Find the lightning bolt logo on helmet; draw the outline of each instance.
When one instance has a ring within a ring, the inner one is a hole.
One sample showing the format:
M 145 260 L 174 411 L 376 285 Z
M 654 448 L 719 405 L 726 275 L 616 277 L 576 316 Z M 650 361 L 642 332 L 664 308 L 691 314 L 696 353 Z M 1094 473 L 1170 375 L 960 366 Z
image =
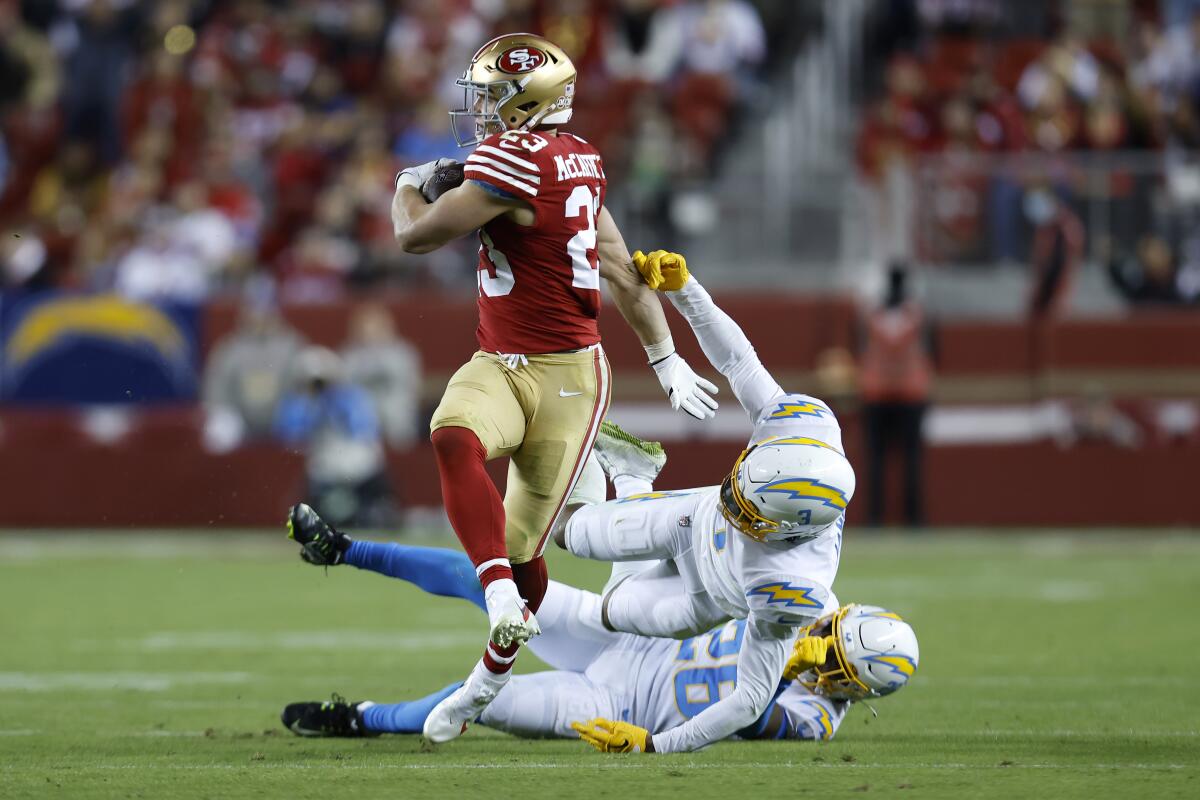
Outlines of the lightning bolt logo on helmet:
M 839 510 L 844 510 L 848 504 L 848 499 L 845 493 L 833 486 L 811 479 L 793 478 L 771 482 L 753 491 L 757 494 L 775 492 L 784 494 L 791 499 L 804 499 L 817 501 L 826 506 Z
M 882 655 L 863 656 L 861 660 L 879 664 L 888 668 L 893 672 L 907 679 L 915 673 L 917 666 L 913 659 L 906 655 L 880 654 Z
M 758 442 L 756 446 L 768 444 L 772 446 L 812 446 L 824 448 L 836 452 L 841 452 L 837 448 L 829 444 L 814 438 L 808 437 L 777 437 Z

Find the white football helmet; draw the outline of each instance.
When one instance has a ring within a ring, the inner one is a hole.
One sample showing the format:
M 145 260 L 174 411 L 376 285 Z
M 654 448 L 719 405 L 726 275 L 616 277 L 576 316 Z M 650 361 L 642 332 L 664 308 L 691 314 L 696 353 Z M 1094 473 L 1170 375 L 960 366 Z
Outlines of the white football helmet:
M 801 676 L 801 682 L 816 693 L 834 700 L 860 700 L 888 695 L 903 687 L 912 678 L 919 664 L 919 649 L 915 632 L 899 615 L 880 607 L 850 604 L 806 629 L 802 635 L 833 635 L 836 645 L 829 649 L 825 664 Z
M 725 517 L 734 528 L 759 541 L 806 541 L 818 537 L 832 526 L 844 512 L 854 492 L 856 483 L 853 469 L 843 454 L 833 446 L 812 438 L 777 436 L 758 442 L 742 453 L 721 486 L 720 496 Z

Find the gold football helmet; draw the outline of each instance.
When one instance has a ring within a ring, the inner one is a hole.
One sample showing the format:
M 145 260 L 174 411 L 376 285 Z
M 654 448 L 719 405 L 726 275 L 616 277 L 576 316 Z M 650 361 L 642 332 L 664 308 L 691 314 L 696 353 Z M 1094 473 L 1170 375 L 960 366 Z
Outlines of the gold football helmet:
M 577 70 L 564 51 L 547 39 L 528 33 L 514 33 L 496 37 L 476 51 L 463 75 L 456 83 L 464 89 L 464 107 L 450 111 L 455 139 L 461 147 L 476 145 L 492 134 L 506 130 L 531 130 L 539 126 L 551 126 L 566 123 L 571 118 Z

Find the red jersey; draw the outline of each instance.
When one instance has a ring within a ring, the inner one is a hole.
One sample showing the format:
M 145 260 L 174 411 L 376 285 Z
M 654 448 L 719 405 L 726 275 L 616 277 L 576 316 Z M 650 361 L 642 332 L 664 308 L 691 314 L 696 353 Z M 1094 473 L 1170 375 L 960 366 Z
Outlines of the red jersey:
M 511 131 L 487 137 L 465 162 L 464 179 L 480 182 L 492 190 L 528 201 L 536 215 L 533 226 L 520 226 L 504 215 L 481 227 L 478 276 L 479 323 L 476 335 L 481 349 L 493 352 L 532 354 L 581 349 L 599 342 L 598 318 L 600 306 L 596 219 L 604 200 L 606 181 L 599 153 L 591 144 L 574 135 Z
M 905 304 L 897 307 L 878 309 L 870 314 L 866 321 L 867 341 L 860 368 L 860 390 L 863 398 L 869 402 L 923 402 L 929 399 L 932 377 L 932 366 L 923 341 L 925 330 L 924 315 L 917 305 Z

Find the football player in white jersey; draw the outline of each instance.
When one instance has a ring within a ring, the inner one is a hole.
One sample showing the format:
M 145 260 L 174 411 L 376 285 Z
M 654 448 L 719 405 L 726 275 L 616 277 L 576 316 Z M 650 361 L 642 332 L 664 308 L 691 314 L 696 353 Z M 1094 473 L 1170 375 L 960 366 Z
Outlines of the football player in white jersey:
M 512 677 L 510 685 L 481 713 L 479 724 L 529 738 L 577 737 L 593 741 L 588 720 L 607 718 L 649 730 L 664 730 L 680 726 L 729 694 L 737 681 L 737 657 L 745 639 L 745 620 L 736 620 L 682 641 L 611 632 L 591 623 L 601 597 L 551 580 L 541 620 L 543 632 L 528 645 L 553 670 Z M 825 616 L 807 630 L 794 648 L 768 707 L 752 723 L 733 733 L 737 739 L 831 739 L 854 701 L 890 694 L 905 685 L 917 668 L 920 653 L 912 628 L 894 613 L 874 606 L 847 605 Z M 282 713 L 283 724 L 298 735 L 355 737 L 391 733 L 420 733 L 429 711 L 459 683 L 426 697 L 399 703 L 347 702 L 335 694 L 333 701 L 292 703 Z M 409 581 L 432 593 L 463 597 L 484 610 L 483 595 L 466 555 L 452 550 L 349 540 L 343 536 L 344 563 Z
M 733 691 L 677 727 L 650 729 L 604 718 L 593 720 L 590 741 L 602 749 L 676 752 L 693 750 L 727 737 L 753 723 L 769 707 L 798 631 L 836 608 L 831 589 L 839 564 L 845 509 L 855 490 L 854 471 L 845 457 L 838 422 L 826 404 L 811 396 L 785 392 L 761 363 L 745 334 L 688 272 L 682 256 L 658 251 L 647 256 L 637 253 L 633 260 L 651 287 L 663 290 L 692 328 L 708 359 L 725 377 L 754 424 L 749 444 L 720 486 L 682 491 L 652 491 L 652 482 L 665 459 L 632 437 L 597 445 L 596 455 L 617 490 L 616 501 L 571 506 L 555 526 L 555 541 L 580 557 L 613 562 L 658 562 L 611 580 L 599 609 L 602 625 L 613 631 L 679 638 L 697 635 L 729 619 L 746 620 Z M 585 477 L 572 500 L 602 500 L 600 478 Z

